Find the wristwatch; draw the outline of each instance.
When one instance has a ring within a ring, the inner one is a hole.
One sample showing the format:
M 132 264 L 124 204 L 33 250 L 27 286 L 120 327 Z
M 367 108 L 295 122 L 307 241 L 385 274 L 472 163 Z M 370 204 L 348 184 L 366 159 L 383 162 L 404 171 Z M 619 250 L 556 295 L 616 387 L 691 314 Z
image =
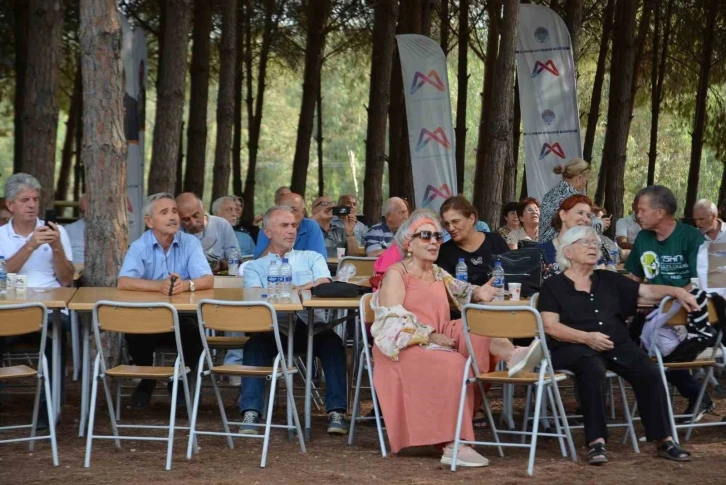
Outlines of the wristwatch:
M 193 280 L 190 280 L 189 283 L 189 291 L 191 292 L 195 292 L 195 284 Z

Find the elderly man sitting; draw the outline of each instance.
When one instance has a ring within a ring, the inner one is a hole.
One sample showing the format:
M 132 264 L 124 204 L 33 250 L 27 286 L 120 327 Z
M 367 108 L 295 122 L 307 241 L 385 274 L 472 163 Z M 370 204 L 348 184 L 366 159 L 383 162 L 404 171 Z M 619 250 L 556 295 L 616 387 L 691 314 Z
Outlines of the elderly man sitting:
M 333 203 L 328 197 L 323 196 L 318 198 L 313 202 L 312 209 L 312 219 L 318 223 L 323 233 L 325 240 L 326 249 L 334 251 L 338 248 L 346 248 L 347 254 L 354 255 L 358 255 L 360 251 L 354 230 L 357 222 L 355 216 L 345 215 L 339 219 L 344 222 L 343 226 L 333 224 Z
M 338 205 L 340 207 L 346 207 L 350 208 L 350 213 L 348 217 L 354 219 L 355 223 L 353 231 L 360 248 L 364 248 L 364 237 L 370 228 L 358 219 L 357 207 L 358 205 L 355 195 L 348 194 L 339 196 Z M 341 218 L 337 216 L 334 216 L 332 222 L 332 226 L 339 226 L 345 228 L 346 222 L 345 218 Z
M 307 289 L 332 280 L 324 257 L 314 251 L 293 249 L 296 240 L 297 220 L 295 212 L 288 206 L 274 206 L 264 214 L 264 232 L 269 241 L 266 254 L 247 265 L 244 275 L 244 288 L 267 288 L 267 271 L 272 262 L 281 262 L 281 258 L 287 258 L 292 268 L 293 282 L 297 290 Z M 346 382 L 346 357 L 344 344 L 338 335 L 331 330 L 324 330 L 314 337 L 313 354 L 321 359 L 326 381 L 325 399 L 328 416 L 328 434 L 347 434 L 347 424 L 344 417 L 347 407 Z M 240 408 L 244 417 L 239 432 L 243 434 L 258 434 L 259 428 L 253 425 L 258 424 L 264 404 L 264 391 L 265 383 L 262 378 L 246 377 L 242 381 Z M 244 347 L 244 364 L 250 366 L 271 366 L 275 350 L 275 341 L 272 333 L 257 333 L 252 336 Z M 308 321 L 308 313 L 300 312 L 297 316 L 294 338 L 295 350 L 301 351 L 307 348 L 307 326 L 314 323 Z M 322 321 L 322 314 L 316 314 L 315 321 Z
M 682 288 L 658 285 L 642 284 L 617 273 L 594 269 L 600 257 L 601 242 L 595 230 L 588 226 L 576 226 L 559 236 L 557 263 L 563 272 L 547 279 L 542 285 L 538 306 L 541 313 L 554 367 L 574 372 L 583 415 L 586 441 L 589 448 L 588 460 L 591 465 L 599 465 L 607 462 L 605 443 L 608 436 L 606 407 L 606 370 L 613 371 L 629 382 L 634 390 L 648 441 L 657 441 L 658 456 L 675 461 L 690 461 L 690 454 L 673 441 L 670 431 L 665 387 L 657 367 L 640 347 L 630 338 L 625 319 L 635 314 L 639 297 L 653 301 L 669 296 L 678 300 L 682 306 L 690 310 L 698 308 L 695 298 Z
M 393 239 L 398 229 L 409 216 L 409 212 L 408 207 L 403 199 L 397 197 L 393 197 L 385 201 L 382 222 L 372 226 L 364 237 L 365 249 L 367 255 L 371 257 L 376 257 L 383 253 L 385 249 L 392 245 Z
M 721 243 L 726 242 L 726 225 L 722 220 L 718 218 L 718 211 L 716 205 L 711 201 L 707 199 L 702 199 L 697 201 L 693 208 L 693 218 L 697 227 L 708 241 L 712 242 Z
M 227 220 L 234 229 L 234 233 L 236 238 L 242 255 L 250 255 L 254 253 L 256 246 L 253 238 L 249 231 L 238 225 L 241 214 L 238 208 L 238 202 L 242 200 L 231 196 L 223 196 L 214 201 L 212 205 L 212 214 L 217 217 Z
M 177 196 L 176 200 L 181 226 L 183 231 L 193 236 L 201 242 L 202 248 L 207 259 L 215 272 L 227 269 L 226 256 L 233 250 L 240 251 L 232 226 L 228 221 L 220 217 L 214 216 L 207 217 L 201 200 L 195 194 L 188 192 Z
M 150 229 L 131 245 L 123 261 L 118 280 L 118 290 L 157 292 L 167 296 L 213 288 L 214 280 L 198 239 L 193 236 L 179 231 L 180 225 L 176 202 L 171 194 L 159 193 L 148 197 L 144 203 L 143 214 L 146 226 Z M 163 344 L 176 346 L 173 333 L 143 335 L 127 335 L 126 340 L 130 356 L 136 365 L 149 366 L 153 364 L 153 354 L 156 347 Z M 196 367 L 202 349 L 202 345 L 196 318 L 192 316 L 180 316 L 179 323 L 185 366 Z M 156 380 L 141 380 L 131 398 L 131 409 L 142 409 L 147 408 L 156 384 Z

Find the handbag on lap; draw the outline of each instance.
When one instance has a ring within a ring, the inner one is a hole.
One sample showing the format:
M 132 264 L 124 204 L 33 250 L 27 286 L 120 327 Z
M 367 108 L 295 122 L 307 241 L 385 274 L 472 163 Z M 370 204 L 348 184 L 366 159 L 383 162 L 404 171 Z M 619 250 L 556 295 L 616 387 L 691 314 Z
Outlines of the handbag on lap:
M 541 249 L 532 247 L 528 248 L 524 248 L 492 256 L 492 268 L 497 260 L 501 261 L 504 270 L 505 284 L 512 283 L 521 283 L 521 297 L 529 297 L 538 292 L 542 283 L 543 268 L 544 262 L 544 254 Z

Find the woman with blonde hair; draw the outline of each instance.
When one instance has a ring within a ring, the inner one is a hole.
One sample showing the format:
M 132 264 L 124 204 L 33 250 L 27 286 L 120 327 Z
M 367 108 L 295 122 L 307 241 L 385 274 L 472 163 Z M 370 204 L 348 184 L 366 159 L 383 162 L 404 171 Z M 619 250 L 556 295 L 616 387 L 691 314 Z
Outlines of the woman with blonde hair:
M 579 158 L 573 158 L 568 162 L 557 165 L 552 172 L 562 176 L 562 180 L 544 195 L 540 209 L 539 230 L 539 242 L 543 243 L 554 239 L 557 235 L 558 231 L 552 226 L 552 222 L 562 202 L 570 196 L 583 194 L 587 186 L 588 179 L 591 174 L 591 168 L 588 162 Z M 599 219 L 592 217 L 592 225 L 598 233 L 602 234 L 602 225 Z

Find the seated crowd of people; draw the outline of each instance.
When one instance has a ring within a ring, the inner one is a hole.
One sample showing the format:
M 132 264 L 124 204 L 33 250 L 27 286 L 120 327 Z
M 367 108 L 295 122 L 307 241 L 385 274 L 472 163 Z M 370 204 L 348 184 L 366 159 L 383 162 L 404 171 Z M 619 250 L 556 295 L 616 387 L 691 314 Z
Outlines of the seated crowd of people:
M 244 200 L 229 195 L 215 200 L 208 215 L 200 198 L 192 193 L 150 195 L 141 210 L 147 230 L 128 249 L 118 276 L 118 289 L 174 295 L 213 288 L 214 274 L 225 271 L 230 253 L 255 257 L 244 267 L 244 288 L 267 288 L 267 269 L 287 257 L 296 290 L 307 289 L 333 281 L 327 260 L 343 248 L 348 255 L 376 257 L 373 336 L 374 380 L 392 452 L 413 446 L 434 445 L 441 453 L 441 464 L 452 464 L 460 388 L 459 379 L 469 356 L 456 310 L 469 302 L 490 302 L 496 297 L 491 274 L 497 256 L 524 248 L 540 248 L 544 267 L 538 302 L 554 367 L 573 372 L 590 464 L 607 463 L 606 371 L 614 371 L 632 385 L 648 441 L 655 442 L 659 457 L 687 462 L 691 455 L 672 438 L 665 390 L 657 367 L 639 345 L 645 316 L 638 312 L 638 301 L 672 297 L 689 310 L 698 306 L 689 291 L 696 272 L 696 255 L 703 241 L 726 242 L 726 227 L 712 201 L 698 200 L 692 212 L 695 227 L 676 220 L 677 201 L 670 189 L 658 185 L 642 188 L 633 201 L 632 214 L 615 222 L 615 242 L 604 235 L 612 220 L 583 193 L 591 168 L 584 160 L 575 159 L 554 169 L 563 179 L 539 201 L 532 197 L 504 205 L 498 230 L 492 232 L 469 201 L 461 195 L 449 197 L 437 213 L 422 208 L 413 212 L 406 201 L 395 196 L 384 202 L 380 221 L 361 221 L 356 196 L 341 194 L 335 206 L 331 197 L 318 197 L 311 203 L 309 218 L 303 197 L 282 186 L 275 193 L 274 204 L 249 225 L 243 223 Z M 0 206 L 0 255 L 6 258 L 8 272 L 28 274 L 28 287 L 71 286 L 75 263 L 84 263 L 86 196 L 80 199 L 81 220 L 66 227 L 39 219 L 41 185 L 29 174 L 15 174 L 5 181 L 5 199 Z M 325 406 L 330 434 L 347 435 L 347 380 L 345 344 L 338 334 L 329 329 L 314 336 L 313 354 L 320 359 L 325 377 Z M 538 340 L 520 348 L 507 339 L 473 336 L 478 369 L 493 370 L 498 361 L 505 361 L 511 375 L 531 371 L 543 356 Z M 245 376 L 241 383 L 239 409 L 243 418 L 240 434 L 257 434 L 264 405 L 264 379 Z M 270 366 L 276 353 L 272 333 L 254 334 L 242 349 L 227 352 L 225 364 Z M 700 386 L 687 369 L 669 370 L 667 379 L 689 403 L 685 413 L 697 421 L 716 407 L 707 393 L 696 410 Z M 129 355 L 135 365 L 151 365 L 156 347 L 174 340 L 172 334 L 126 336 Z M 203 348 L 195 316 L 179 316 L 184 362 L 193 368 Z M 471 440 L 484 412 L 474 385 L 469 387 L 460 439 Z M 140 380 L 131 397 L 131 410 L 148 408 L 156 380 Z M 459 446 L 456 466 L 485 467 L 489 461 L 468 445 Z M 317 310 L 311 323 L 307 311 L 295 315 L 296 328 L 324 321 L 324 312 Z M 295 330 L 295 349 L 305 350 L 307 330 Z M 416 345 L 402 345 L 394 336 L 404 332 L 414 333 Z M 455 278 L 457 264 L 465 262 L 467 281 Z M 623 261 L 627 275 L 604 270 Z M 0 354 L 13 340 L 0 338 Z M 677 257 L 679 264 L 663 264 Z

